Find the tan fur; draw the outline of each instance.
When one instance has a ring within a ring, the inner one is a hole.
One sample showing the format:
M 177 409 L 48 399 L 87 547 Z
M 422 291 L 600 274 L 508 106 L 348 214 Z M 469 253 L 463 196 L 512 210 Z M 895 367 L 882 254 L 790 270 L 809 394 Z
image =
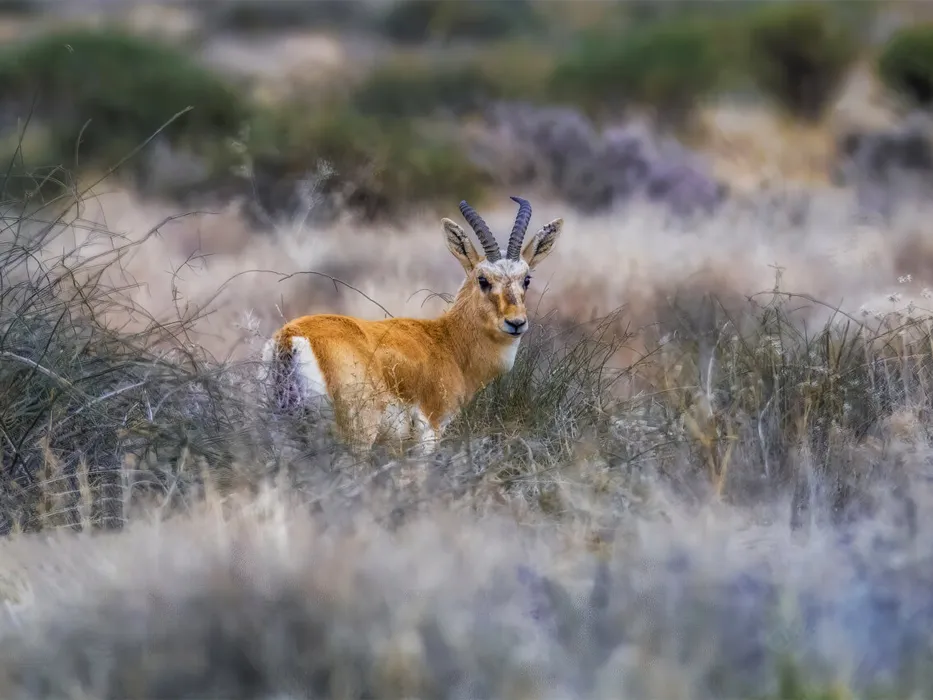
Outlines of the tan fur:
M 524 282 L 529 272 L 550 253 L 564 223 L 559 218 L 542 228 L 522 248 L 521 259 L 490 262 L 480 255 L 460 226 L 449 219 L 443 219 L 446 244 L 467 274 L 450 308 L 437 319 L 398 318 L 374 321 L 333 314 L 307 315 L 288 322 L 273 337 L 268 357 L 279 362 L 294 360 L 294 338 L 307 338 L 335 410 L 336 425 L 345 440 L 357 449 L 369 449 L 382 434 L 399 439 L 415 437 L 422 452 L 432 452 L 447 425 L 464 403 L 486 384 L 511 369 L 521 336 L 508 335 L 506 321 L 525 322 L 521 332 L 528 330 Z M 487 290 L 480 288 L 481 276 L 490 284 Z

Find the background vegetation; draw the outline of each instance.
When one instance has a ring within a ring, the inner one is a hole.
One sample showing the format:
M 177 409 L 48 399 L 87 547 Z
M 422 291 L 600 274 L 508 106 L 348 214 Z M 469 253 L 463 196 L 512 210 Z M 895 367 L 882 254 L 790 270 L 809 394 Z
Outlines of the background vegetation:
M 105 538 L 85 538 L 72 551 L 121 573 L 66 592 L 42 566 L 0 567 L 0 689 L 13 698 L 50 688 L 68 696 L 165 695 L 174 682 L 217 695 L 311 687 L 322 697 L 528 697 L 556 687 L 573 696 L 833 698 L 927 694 L 930 620 L 929 465 L 933 387 L 933 312 L 924 309 L 932 258 L 917 225 L 892 203 L 887 220 L 857 186 L 833 255 L 891 260 L 903 286 L 882 304 L 853 310 L 789 288 L 781 278 L 731 286 L 746 262 L 729 236 L 765 252 L 801 250 L 826 295 L 889 284 L 836 275 L 807 241 L 831 233 L 819 206 L 842 207 L 822 188 L 801 199 L 771 189 L 727 198 L 690 158 L 718 141 L 715 127 L 737 104 L 776 112 L 783 147 L 808 152 L 805 134 L 832 132 L 832 114 L 853 74 L 877 81 L 894 117 L 927 109 L 933 94 L 933 33 L 926 24 L 900 25 L 882 36 L 882 8 L 869 2 L 615 2 L 400 0 L 390 3 L 211 0 L 182 31 L 140 29 L 130 11 L 99 22 L 66 21 L 43 2 L 0 5 L 15 30 L 0 51 L 0 143 L 5 160 L 0 219 L 0 528 L 11 562 L 24 533 L 62 537 L 130 528 L 105 552 Z M 276 416 L 255 381 L 255 353 L 232 348 L 229 316 L 213 321 L 222 287 L 242 283 L 240 299 L 267 314 L 245 330 L 259 339 L 296 308 L 341 310 L 346 288 L 379 298 L 395 277 L 407 298 L 436 265 L 415 226 L 464 198 L 485 211 L 505 187 L 523 187 L 565 207 L 576 230 L 557 264 L 564 275 L 551 313 L 537 313 L 511 373 L 482 391 L 451 426 L 439 455 L 425 462 L 375 453 L 354 461 L 319 422 Z M 102 181 L 172 212 L 155 227 L 140 226 L 143 205 L 106 225 L 84 219 Z M 239 196 L 253 207 L 213 239 L 192 224 L 190 240 L 166 233 L 189 205 L 227 204 Z M 275 55 L 281 35 L 331 39 L 318 62 L 287 74 L 285 58 L 274 60 L 275 81 L 260 72 L 258 55 Z M 201 263 L 220 276 L 233 253 L 210 268 L 215 250 L 236 251 L 249 265 L 197 300 L 183 292 Z M 694 218 L 617 213 L 611 206 L 632 192 Z M 719 245 L 722 261 L 707 289 L 684 259 Z M 640 276 L 630 270 L 655 238 L 680 251 Z M 210 664 L 185 664 L 169 652 L 195 642 L 211 646 Z M 323 287 L 296 278 L 319 260 L 329 264 Z M 27 577 L 38 604 L 17 599 L 15 576 Z M 295 274 L 263 269 L 269 260 L 288 261 Z M 274 277 L 248 283 L 233 278 L 257 271 Z M 600 303 L 621 297 L 628 305 L 607 313 Z M 676 206 L 697 199 L 722 208 Z
M 199 191 L 230 181 L 229 141 L 244 131 L 262 130 L 262 123 L 301 122 L 293 127 L 267 129 L 260 161 L 274 163 L 275 173 L 312 171 L 324 157 L 353 189 L 380 192 L 377 212 L 370 197 L 357 198 L 368 217 L 404 204 L 426 205 L 458 196 L 467 179 L 474 190 L 499 180 L 471 165 L 475 158 L 455 127 L 504 99 L 576 107 L 602 125 L 645 112 L 661 127 L 685 134 L 701 106 L 727 95 L 755 92 L 804 123 L 821 119 L 856 60 L 872 17 L 868 3 L 815 3 L 719 3 L 711 13 L 675 3 L 593 3 L 591 20 L 575 29 L 568 19 L 574 10 L 561 3 L 416 0 L 382 3 L 255 3 L 237 0 L 203 4 L 202 21 L 216 32 L 303 30 L 349 32 L 368 37 L 379 56 L 348 73 L 322 74 L 307 88 L 298 83 L 273 104 L 257 100 L 247 77 L 222 74 L 199 60 L 189 45 L 127 31 L 112 23 L 90 29 L 77 26 L 35 33 L 7 43 L 0 58 L 0 75 L 7 86 L 2 107 L 8 154 L 18 141 L 16 123 L 31 114 L 33 140 L 20 156 L 22 174 L 55 165 L 73 171 L 98 170 L 145 141 L 177 113 L 190 108 L 162 131 L 157 142 L 197 158 Z M 923 27 L 896 32 L 879 48 L 878 75 L 890 89 L 923 103 Z M 334 113 L 358 142 L 351 148 L 316 141 L 313 132 L 326 127 Z M 294 132 L 306 129 L 312 133 L 299 154 L 294 149 Z

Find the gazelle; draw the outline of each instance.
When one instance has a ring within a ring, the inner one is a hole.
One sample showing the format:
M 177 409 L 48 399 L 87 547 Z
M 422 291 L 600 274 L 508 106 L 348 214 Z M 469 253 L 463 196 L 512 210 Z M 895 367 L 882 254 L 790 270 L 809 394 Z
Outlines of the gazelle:
M 260 378 L 272 377 L 276 391 L 296 395 L 301 404 L 320 398 L 331 407 L 339 433 L 357 451 L 369 450 L 379 437 L 415 438 L 420 454 L 432 453 L 450 420 L 486 384 L 512 369 L 522 337 L 530 327 L 524 298 L 531 281 L 530 272 L 549 255 L 564 226 L 561 217 L 545 225 L 522 247 L 531 214 L 531 205 L 522 198 L 510 197 L 520 205 L 504 256 L 486 222 L 463 200 L 459 209 L 481 242 L 486 257 L 481 257 L 460 225 L 445 217 L 442 221 L 446 245 L 467 273 L 450 308 L 435 319 L 393 318 L 374 321 L 333 314 L 306 315 L 292 320 L 281 327 L 263 348 L 263 368 Z

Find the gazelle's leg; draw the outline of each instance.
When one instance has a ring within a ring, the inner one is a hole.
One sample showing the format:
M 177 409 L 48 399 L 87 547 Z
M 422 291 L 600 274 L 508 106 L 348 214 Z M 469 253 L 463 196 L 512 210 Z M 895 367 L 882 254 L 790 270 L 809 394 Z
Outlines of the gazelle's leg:
M 343 441 L 355 457 L 362 457 L 370 452 L 378 435 L 380 413 L 374 409 L 347 406 L 344 402 L 340 402 L 340 406 L 336 414 L 338 431 Z
M 416 444 L 412 451 L 414 456 L 426 456 L 434 454 L 438 448 L 441 434 L 441 431 L 436 428 L 421 409 L 415 409 L 412 416 L 413 420 L 413 433 L 416 440 Z
M 339 391 L 340 415 L 340 429 L 345 441 L 356 456 L 361 457 L 370 452 L 380 433 L 385 416 L 387 405 L 385 393 L 368 378 L 356 366 L 343 369 L 344 380 Z
M 386 403 L 381 420 L 380 432 L 384 435 L 386 446 L 393 455 L 401 457 L 404 453 L 405 442 L 412 436 L 412 428 L 413 418 L 411 410 L 396 400 Z

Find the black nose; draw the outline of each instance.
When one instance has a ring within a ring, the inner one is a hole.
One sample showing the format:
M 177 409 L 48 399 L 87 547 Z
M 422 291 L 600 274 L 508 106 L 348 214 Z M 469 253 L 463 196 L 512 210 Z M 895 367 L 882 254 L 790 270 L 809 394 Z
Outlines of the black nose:
M 526 319 L 505 319 L 506 324 L 513 332 L 521 330 L 526 324 Z

